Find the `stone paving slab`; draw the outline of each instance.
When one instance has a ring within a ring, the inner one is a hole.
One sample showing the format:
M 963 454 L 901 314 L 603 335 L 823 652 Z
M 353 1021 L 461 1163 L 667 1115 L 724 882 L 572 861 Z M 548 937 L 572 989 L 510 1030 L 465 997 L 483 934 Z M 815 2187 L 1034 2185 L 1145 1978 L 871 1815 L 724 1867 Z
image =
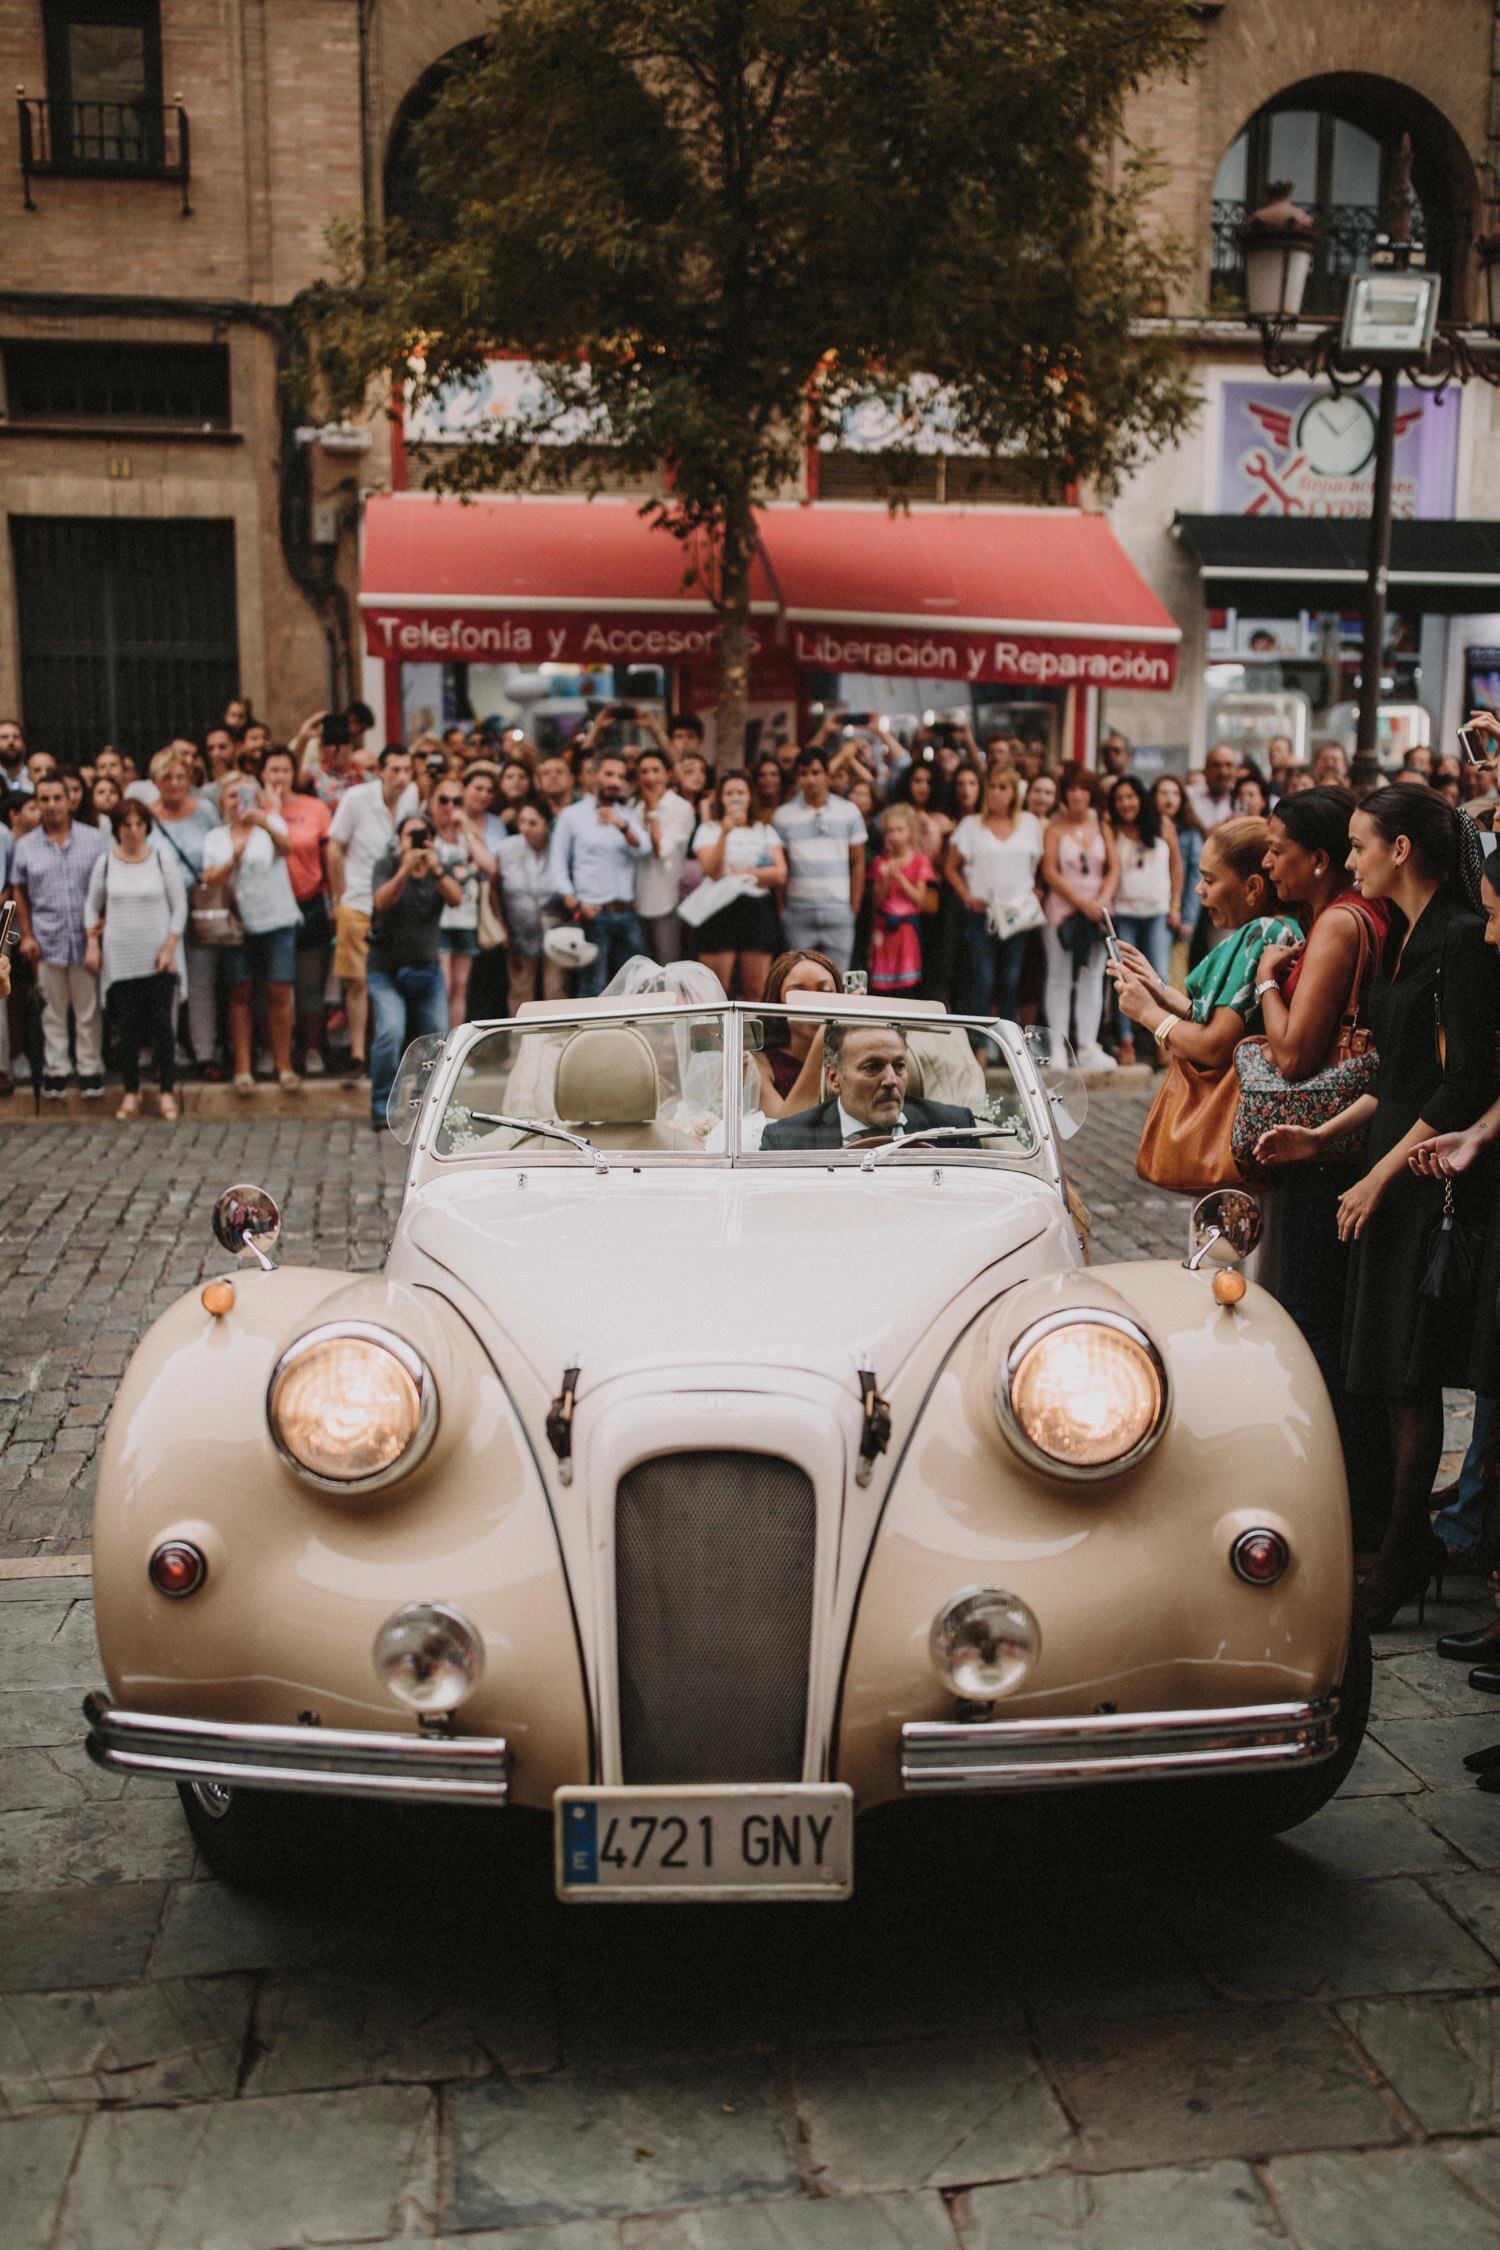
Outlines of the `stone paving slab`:
M 1148 2017 L 1054 2034 L 1044 2041 L 1044 2058 L 1072 2114 L 1081 2121 L 1081 2163 L 1100 2172 L 1142 2164 L 1183 2164 L 1229 2156 L 1262 2156 L 1282 2150 L 1376 2144 L 1401 2139 L 1401 2128 L 1369 2079 L 1360 2058 L 1322 2009 L 1304 2006 L 1213 2010 L 1176 2018 Z
M 1468 2193 L 1462 2175 L 1438 2150 L 1406 2149 L 1385 2154 L 1301 2156 L 1279 2160 L 1268 2167 L 1268 2181 L 1280 2210 L 1301 2250 L 1413 2250 L 1418 2243 L 1446 2250 L 1495 2250 L 1500 2214 Z
M 1344 2004 L 1338 2012 L 1351 2037 L 1372 2060 L 1425 2133 L 1432 2135 L 1500 2129 L 1500 1995 L 1489 1993 L 1431 1998 L 1407 1997 Z
M 499 2080 L 456 2089 L 450 2099 L 452 2138 L 451 2174 L 444 2194 L 444 2220 L 451 2228 L 510 2227 L 589 2214 L 643 2213 L 720 2200 L 751 2200 L 793 2193 L 799 2181 L 776 2088 L 764 2060 L 617 2071 L 567 2067 L 551 2078 Z
M 1151 2169 L 1103 2178 L 1059 2177 L 977 2189 L 958 2200 L 953 2213 L 962 2250 L 1146 2250 L 1268 2250 L 1285 2242 L 1273 2207 L 1249 2165 L 1223 2162 L 1188 2169 Z
M 1068 2158 L 1073 2140 L 1072 2125 L 1022 2038 L 988 2036 L 979 2044 L 966 2029 L 920 2043 L 796 2059 L 792 2068 L 794 2098 L 805 2136 L 812 2174 L 825 2189 L 842 2194 L 912 2186 L 955 2186 L 975 2178 L 1002 2179 L 1043 2171 Z
M 123 2246 L 149 2245 L 151 2250 L 286 2250 L 286 2245 L 374 2240 L 399 2231 L 410 2217 L 430 2225 L 435 2203 L 436 2099 L 426 2087 L 376 2087 L 345 2093 L 196 2104 L 175 2108 L 100 2111 L 91 2116 L 61 2206 L 55 2250 L 123 2250 Z

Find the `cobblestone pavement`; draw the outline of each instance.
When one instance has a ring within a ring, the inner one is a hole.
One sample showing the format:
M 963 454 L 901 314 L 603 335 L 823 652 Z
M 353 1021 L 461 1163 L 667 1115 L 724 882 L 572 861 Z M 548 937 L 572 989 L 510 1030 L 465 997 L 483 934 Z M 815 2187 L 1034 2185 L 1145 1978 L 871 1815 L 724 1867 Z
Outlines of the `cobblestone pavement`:
M 1465 1786 L 1462 1753 L 1500 1734 L 1500 1713 L 1429 1653 L 1433 1633 L 1479 1611 L 1450 1597 L 1417 1628 L 1381 1636 L 1372 1736 L 1341 1799 L 1291 1838 L 1234 1859 L 1179 1850 L 1157 1797 L 1149 1823 L 1113 1804 L 906 1806 L 861 1825 L 857 1898 L 846 1908 L 577 1911 L 549 1899 L 545 1836 L 535 1818 L 351 1814 L 328 1891 L 272 1906 L 207 1880 L 168 1786 L 96 1772 L 79 1748 L 78 1696 L 99 1678 L 86 1576 L 60 1576 L 85 1542 L 94 1445 L 122 1359 L 156 1306 L 221 1262 L 205 1225 L 213 1191 L 247 1175 L 286 1195 L 285 1256 L 378 1264 L 399 1190 L 399 1152 L 343 1125 L 238 1124 L 177 1133 L 175 1187 L 153 1180 L 157 1134 L 119 1136 L 107 1184 L 93 1187 L 103 1127 L 41 1128 L 7 1138 L 1 1205 L 8 1547 L 54 1575 L 0 1579 L 0 2224 L 8 2250 L 287 2250 L 310 2243 L 569 2250 L 1263 2250 L 1478 2250 L 1500 2241 L 1500 1803 Z M 1132 1170 L 1140 1100 L 1097 1099 L 1076 1163 L 1101 1256 L 1179 1249 L 1181 1207 L 1140 1192 Z

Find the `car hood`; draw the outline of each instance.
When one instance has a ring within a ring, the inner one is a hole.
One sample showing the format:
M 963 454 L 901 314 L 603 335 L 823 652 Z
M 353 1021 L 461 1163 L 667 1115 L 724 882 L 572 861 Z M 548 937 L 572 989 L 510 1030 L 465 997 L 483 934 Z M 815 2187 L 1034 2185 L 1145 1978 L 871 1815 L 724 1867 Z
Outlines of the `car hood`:
M 578 1352 L 594 1368 L 713 1366 L 825 1368 L 846 1380 L 852 1354 L 892 1374 L 956 1295 L 1057 1224 L 1063 1208 L 1055 1189 L 1035 1177 L 987 1170 L 886 1168 L 878 1174 L 711 1171 L 694 1183 L 676 1169 L 602 1175 L 551 1167 L 504 1174 L 473 1174 L 429 1183 L 408 1200 L 387 1269 L 393 1279 L 441 1287 L 446 1273 L 470 1291 L 545 1381 Z

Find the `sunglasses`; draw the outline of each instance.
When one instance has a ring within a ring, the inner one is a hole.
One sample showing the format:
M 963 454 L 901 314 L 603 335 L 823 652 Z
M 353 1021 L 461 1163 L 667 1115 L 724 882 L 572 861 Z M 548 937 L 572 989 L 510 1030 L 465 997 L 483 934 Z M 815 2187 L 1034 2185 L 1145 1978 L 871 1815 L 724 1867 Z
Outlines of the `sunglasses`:
M 463 802 L 462 795 L 440 795 L 433 798 L 434 804 L 440 806 L 461 806 Z

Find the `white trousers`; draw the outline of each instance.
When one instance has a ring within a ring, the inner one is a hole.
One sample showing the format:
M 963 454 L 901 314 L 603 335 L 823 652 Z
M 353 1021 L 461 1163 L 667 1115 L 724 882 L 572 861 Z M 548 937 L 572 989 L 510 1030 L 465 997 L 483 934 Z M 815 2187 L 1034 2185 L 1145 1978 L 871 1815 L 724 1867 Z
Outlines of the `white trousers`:
M 37 972 L 42 1001 L 45 1076 L 66 1079 L 71 1069 L 68 1035 L 68 1021 L 70 1005 L 76 1022 L 77 1070 L 82 1078 L 102 1075 L 102 1024 L 98 978 L 79 965 L 52 964 L 43 962 Z
M 1077 1024 L 1073 1035 L 1075 1050 L 1080 1053 L 1097 1046 L 1101 1021 L 1106 957 L 1102 939 L 1095 943 L 1085 964 L 1077 971 L 1075 988 L 1073 958 L 1053 925 L 1046 924 L 1043 931 L 1045 958 L 1045 1011 L 1047 1025 L 1064 1037 L 1069 1037 L 1070 1005 Z

